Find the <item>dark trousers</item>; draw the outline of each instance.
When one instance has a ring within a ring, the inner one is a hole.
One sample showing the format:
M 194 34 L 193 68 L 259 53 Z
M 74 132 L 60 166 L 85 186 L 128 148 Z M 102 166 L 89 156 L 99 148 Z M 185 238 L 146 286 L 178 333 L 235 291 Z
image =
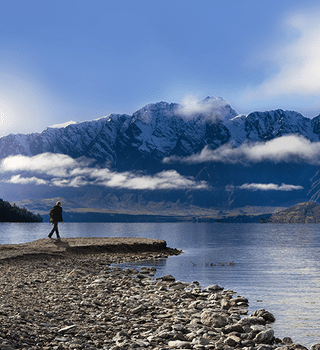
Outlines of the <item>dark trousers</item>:
M 56 232 L 57 238 L 60 238 L 58 228 L 58 222 L 53 222 L 53 228 L 50 233 L 49 235 L 50 239 L 51 237 L 55 231 Z

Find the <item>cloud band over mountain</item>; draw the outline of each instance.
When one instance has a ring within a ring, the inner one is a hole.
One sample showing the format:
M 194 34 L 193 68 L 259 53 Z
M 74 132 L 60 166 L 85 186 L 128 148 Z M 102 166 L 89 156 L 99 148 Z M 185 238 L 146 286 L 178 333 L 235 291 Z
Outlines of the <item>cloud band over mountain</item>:
M 1 173 L 6 174 L 14 173 L 8 180 L 2 180 L 9 183 L 20 184 L 26 184 L 47 185 L 61 187 L 77 187 L 89 185 L 96 185 L 108 188 L 118 188 L 140 190 L 155 190 L 178 189 L 190 188 L 195 189 L 204 189 L 208 188 L 208 184 L 204 181 L 196 181 L 191 177 L 187 177 L 180 175 L 177 171 L 173 170 L 163 171 L 152 176 L 137 172 L 115 172 L 107 168 L 93 167 L 91 160 L 83 158 L 79 159 L 74 159 L 66 155 L 49 153 L 44 153 L 31 157 L 20 155 L 10 156 L 2 160 L 0 164 L 1 168 Z
M 241 163 L 245 164 L 250 163 L 257 163 L 267 161 L 278 163 L 282 162 L 291 163 L 304 162 L 309 164 L 320 165 L 320 142 L 312 142 L 303 136 L 293 135 L 287 135 L 264 142 L 259 142 L 252 144 L 246 143 L 236 148 L 229 144 L 220 147 L 212 151 L 209 147 L 205 147 L 200 153 L 185 157 L 178 157 L 176 156 L 164 158 L 163 163 L 169 163 L 178 162 L 182 163 L 193 164 L 207 162 L 219 162 L 232 164 Z

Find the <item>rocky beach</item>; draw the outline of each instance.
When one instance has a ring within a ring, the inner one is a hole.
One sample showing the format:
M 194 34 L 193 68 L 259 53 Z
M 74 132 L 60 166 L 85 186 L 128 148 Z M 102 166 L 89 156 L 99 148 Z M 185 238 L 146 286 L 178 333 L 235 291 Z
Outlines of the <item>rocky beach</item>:
M 247 316 L 248 301 L 245 297 L 216 285 L 201 287 L 197 281 L 190 283 L 175 280 L 174 276 L 168 275 L 154 278 L 156 270 L 153 266 L 136 269 L 113 267 L 117 264 L 134 261 L 164 259 L 171 255 L 182 254 L 180 250 L 169 248 L 163 240 L 136 238 L 64 238 L 60 240 L 54 239 L 42 239 L 29 243 L 0 245 L 0 284 L 1 288 L 0 303 L 0 350 L 25 349 L 59 350 L 64 349 L 156 349 L 210 349 L 225 350 L 237 348 L 248 350 L 292 350 L 307 349 L 301 345 L 293 343 L 289 337 L 278 338 L 271 327 L 276 318 L 270 313 L 262 308 Z M 320 349 L 320 344 L 314 344 L 310 349 L 315 350 Z

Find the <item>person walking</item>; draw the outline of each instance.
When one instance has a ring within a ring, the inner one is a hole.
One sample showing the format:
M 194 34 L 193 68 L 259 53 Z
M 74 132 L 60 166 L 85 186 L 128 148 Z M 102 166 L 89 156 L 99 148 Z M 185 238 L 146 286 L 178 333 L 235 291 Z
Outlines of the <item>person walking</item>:
M 53 226 L 53 228 L 47 237 L 52 238 L 53 233 L 56 232 L 57 238 L 61 238 L 60 237 L 58 229 L 58 222 L 63 222 L 62 213 L 62 211 L 61 202 L 59 201 L 51 208 L 50 213 L 50 222 L 52 222 Z

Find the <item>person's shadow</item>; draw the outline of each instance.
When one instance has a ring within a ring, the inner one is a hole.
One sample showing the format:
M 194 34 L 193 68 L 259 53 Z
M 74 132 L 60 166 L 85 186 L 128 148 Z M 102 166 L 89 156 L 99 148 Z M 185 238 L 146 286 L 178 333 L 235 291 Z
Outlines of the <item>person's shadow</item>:
M 53 242 L 57 247 L 62 248 L 64 248 L 66 251 L 69 247 L 70 249 L 70 246 L 68 242 L 66 241 L 61 241 L 61 239 L 57 239 Z

